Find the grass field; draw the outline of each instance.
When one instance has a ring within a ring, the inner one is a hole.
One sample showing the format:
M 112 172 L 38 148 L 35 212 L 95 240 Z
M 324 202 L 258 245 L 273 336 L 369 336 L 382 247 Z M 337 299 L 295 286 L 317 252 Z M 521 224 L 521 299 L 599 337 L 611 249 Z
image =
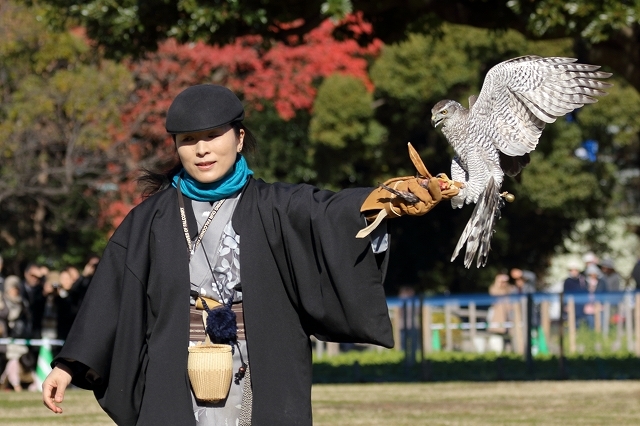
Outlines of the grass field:
M 581 425 L 640 425 L 640 381 L 575 381 L 557 382 L 536 381 L 532 382 L 474 382 L 375 384 L 313 385 L 314 426 L 342 425 L 346 426 L 411 425 Z M 63 415 L 54 415 L 43 407 L 39 394 L 6 392 L 0 393 L 0 425 L 32 425 L 36 426 L 63 425 L 114 425 L 97 405 L 91 392 L 74 390 L 67 392 Z

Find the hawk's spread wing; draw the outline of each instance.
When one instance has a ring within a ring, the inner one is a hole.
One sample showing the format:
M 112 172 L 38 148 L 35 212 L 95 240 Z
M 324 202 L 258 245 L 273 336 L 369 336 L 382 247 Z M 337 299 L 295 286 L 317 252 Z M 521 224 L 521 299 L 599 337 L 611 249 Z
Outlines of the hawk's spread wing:
M 486 76 L 480 94 L 470 110 L 469 119 L 469 129 L 480 136 L 481 140 L 489 141 L 501 152 L 510 156 L 522 156 L 534 150 L 546 123 L 552 123 L 559 117 L 587 104 L 596 102 L 595 96 L 605 95 L 604 89 L 612 85 L 595 79 L 608 78 L 612 74 L 598 71 L 599 66 L 574 63 L 577 59 L 557 57 L 545 58 L 534 56 L 524 56 L 503 62 L 490 69 Z

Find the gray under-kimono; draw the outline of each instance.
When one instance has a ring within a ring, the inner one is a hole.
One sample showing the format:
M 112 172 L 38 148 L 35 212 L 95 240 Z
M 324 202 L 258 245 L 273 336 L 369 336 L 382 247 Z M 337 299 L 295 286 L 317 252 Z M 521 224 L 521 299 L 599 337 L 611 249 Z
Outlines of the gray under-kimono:
M 238 194 L 225 200 L 208 227 L 200 245 L 196 249 L 190 260 L 189 268 L 190 272 L 191 290 L 203 296 L 223 303 L 232 298 L 234 302 L 241 302 L 243 293 L 234 289 L 240 282 L 239 253 L 239 237 L 235 232 L 231 224 L 232 215 L 239 198 Z M 224 400 L 214 403 L 198 401 L 192 391 L 192 402 L 197 426 L 236 426 L 241 425 L 240 415 L 242 407 L 243 391 L 250 393 L 250 384 L 246 383 L 247 377 L 232 381 L 228 397 Z M 203 202 L 191 200 L 193 210 L 200 232 L 215 203 Z M 239 341 L 239 345 L 234 348 L 233 361 L 233 372 L 237 372 L 243 362 L 249 362 L 245 341 Z M 190 304 L 195 305 L 195 299 L 191 296 Z M 190 345 L 198 343 L 191 341 Z

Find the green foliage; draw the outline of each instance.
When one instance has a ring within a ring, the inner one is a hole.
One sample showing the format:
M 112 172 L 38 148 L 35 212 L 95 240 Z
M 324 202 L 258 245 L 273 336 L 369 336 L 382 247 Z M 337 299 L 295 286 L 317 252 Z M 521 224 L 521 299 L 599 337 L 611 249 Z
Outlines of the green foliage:
M 576 350 L 581 356 L 593 358 L 604 357 L 624 357 L 630 355 L 626 334 L 617 335 L 616 324 L 610 327 L 608 335 L 604 336 L 601 332 L 597 332 L 589 328 L 586 324 L 582 323 L 576 328 Z M 564 338 L 563 343 L 565 353 L 569 353 L 569 340 Z
M 630 1 L 622 2 L 614 0 L 608 0 L 596 2 L 585 0 L 573 0 L 569 2 L 558 0 L 545 0 L 533 2 L 517 0 L 507 2 L 507 6 L 518 15 L 526 15 L 530 16 L 527 27 L 530 32 L 538 36 L 552 35 L 559 33 L 564 33 L 568 30 L 574 32 L 590 42 L 595 43 L 608 39 L 612 32 L 626 28 L 640 21 L 640 1 Z
M 356 362 L 362 366 L 369 365 L 378 365 L 396 363 L 401 363 L 404 359 L 404 353 L 401 351 L 387 349 L 375 350 L 369 349 L 371 350 L 361 350 L 363 351 L 354 350 L 343 352 L 333 356 L 329 356 L 317 357 L 315 352 L 313 356 L 313 362 L 319 364 L 325 364 L 336 367 L 346 365 L 350 366 L 356 363 Z
M 374 64 L 371 71 L 371 77 L 377 89 L 383 93 L 392 94 L 394 98 L 408 102 L 422 102 L 441 97 L 448 93 L 453 87 L 462 84 L 467 85 L 477 83 L 478 76 L 477 71 L 479 63 L 469 59 L 463 47 L 470 40 L 478 40 L 479 30 L 472 30 L 462 33 L 470 37 L 447 37 L 448 30 L 444 30 L 443 42 L 439 42 L 438 37 L 415 34 L 409 35 L 408 40 L 400 44 L 385 47 L 380 58 Z
M 586 204 L 599 201 L 605 201 L 605 196 L 599 183 L 598 175 L 593 173 L 591 165 L 573 155 L 578 143 L 584 139 L 578 124 L 561 121 L 545 131 L 549 132 L 539 148 L 531 154 L 531 162 L 522 174 L 521 182 L 514 184 L 515 192 L 530 200 L 536 208 L 550 213 L 554 212 L 568 217 L 579 218 L 583 217 Z M 544 142 L 552 146 L 544 146 Z M 598 174 L 603 177 L 602 173 Z
M 35 69 L 35 74 L 28 75 L 19 82 L 17 89 L 12 95 L 13 101 L 5 109 L 8 121 L 4 123 L 12 128 L 12 133 L 23 132 L 48 122 L 55 124 L 61 136 L 68 139 L 62 143 L 69 142 L 92 149 L 109 146 L 111 142 L 110 128 L 119 123 L 119 107 L 132 87 L 129 74 L 125 67 L 105 60 L 99 68 L 93 65 L 76 64 L 72 69 L 60 69 L 48 76 L 40 74 Z
M 122 175 L 138 165 L 111 140 L 121 127 L 118 108 L 134 87 L 125 67 L 105 60 L 78 32 L 67 32 L 64 25 L 86 24 L 88 35 L 113 56 L 119 58 L 155 49 L 156 41 L 173 35 L 180 40 L 203 40 L 223 43 L 244 34 L 266 34 L 265 42 L 253 49 L 268 49 L 272 37 L 295 45 L 326 16 L 340 17 L 351 8 L 373 18 L 375 35 L 405 41 L 386 47 L 369 72 L 376 88 L 372 95 L 359 80 L 338 75 L 303 83 L 313 86 L 309 93 L 317 93 L 312 113 L 296 111 L 287 123 L 279 117 L 271 101 L 257 101 L 247 109 L 247 124 L 257 136 L 260 149 L 249 161 L 256 174 L 269 181 L 306 182 L 331 189 L 373 185 L 393 176 L 415 174 L 405 144 L 411 140 L 433 173 L 449 172 L 452 152 L 440 132 L 433 131 L 429 122 L 431 107 L 442 98 L 453 98 L 466 105 L 468 96 L 479 92 L 485 72 L 498 62 L 521 54 L 573 55 L 575 38 L 563 38 L 552 41 L 531 41 L 509 27 L 524 29 L 529 21 L 539 37 L 582 34 L 592 42 L 634 24 L 636 3 L 616 6 L 612 1 L 590 7 L 587 1 L 564 3 L 555 1 L 513 2 L 461 2 L 455 6 L 477 12 L 466 17 L 472 24 L 494 28 L 487 30 L 452 24 L 433 25 L 451 5 L 442 3 L 437 10 L 428 2 L 400 6 L 392 2 L 366 2 L 342 0 L 304 2 L 224 1 L 213 6 L 194 0 L 134 2 L 127 0 L 110 1 L 48 0 L 30 8 L 4 1 L 0 19 L 1 91 L 0 155 L 2 159 L 0 197 L 13 197 L 0 214 L 0 223 L 6 223 L 10 213 L 21 221 L 5 227 L 23 246 L 39 252 L 40 242 L 21 237 L 41 233 L 46 245 L 61 244 L 73 258 L 77 244 L 89 245 L 88 239 L 68 243 L 70 233 L 94 222 L 99 213 L 97 189 L 118 182 Z M 531 162 L 518 179 L 507 179 L 505 189 L 516 194 L 517 202 L 504 207 L 487 268 L 467 270 L 448 261 L 472 208 L 452 211 L 446 201 L 424 217 L 387 222 L 393 236 L 387 282 L 389 294 L 406 283 L 421 291 L 483 291 L 500 268 L 519 266 L 543 272 L 549 257 L 579 219 L 601 217 L 621 212 L 616 202 L 630 189 L 615 180 L 617 169 L 637 162 L 639 97 L 633 86 L 618 79 L 609 96 L 575 114 L 571 123 L 562 119 L 547 128 Z M 131 107 L 130 122 L 151 118 L 163 139 L 162 115 L 170 90 L 176 90 L 181 72 L 193 72 L 165 61 L 140 76 L 140 88 L 152 78 L 161 82 L 145 100 L 155 110 L 148 116 Z M 599 140 L 601 157 L 595 164 L 576 159 L 574 152 L 586 138 Z M 44 230 L 36 232 L 28 217 L 36 204 L 45 207 Z M 367 43 L 372 35 L 338 28 L 334 35 Z M 196 65 L 204 65 L 204 50 L 194 48 L 189 56 Z M 424 34 L 406 34 L 408 28 L 420 29 Z M 251 68 L 251 61 L 238 61 L 239 67 Z M 53 22 L 62 25 L 57 32 L 49 29 Z M 19 202 L 13 191 L 23 187 Z M 44 186 L 57 193 L 43 195 Z M 242 69 L 235 84 L 242 85 Z M 108 177 L 105 164 L 113 165 Z M 278 55 L 288 58 L 283 47 Z M 430 29 L 419 27 L 428 22 Z
M 122 58 L 128 56 L 140 56 L 146 52 L 155 50 L 159 41 L 173 37 L 183 42 L 203 40 L 212 44 L 225 44 L 240 36 L 250 34 L 269 34 L 275 38 L 286 40 L 289 34 L 302 35 L 314 28 L 326 17 L 340 18 L 352 9 L 349 0 L 314 1 L 302 2 L 290 0 L 277 2 L 268 2 L 261 0 L 240 1 L 236 0 L 219 1 L 212 4 L 196 0 L 152 0 L 141 2 L 130 0 L 46 0 L 47 10 L 43 15 L 46 21 L 54 25 L 63 26 L 69 21 L 82 23 L 88 30 L 88 35 L 105 47 L 109 57 Z M 302 28 L 286 26 L 278 28 L 281 24 L 291 22 L 302 18 Z
M 211 44 L 226 44 L 242 36 L 258 34 L 266 40 L 265 46 L 275 39 L 293 45 L 301 42 L 306 34 L 318 26 L 327 16 L 337 20 L 350 13 L 363 17 L 373 27 L 373 33 L 352 30 L 343 25 L 335 30 L 334 36 L 341 38 L 353 38 L 363 45 L 371 41 L 370 33 L 387 44 L 404 40 L 413 33 L 439 34 L 443 22 L 499 31 L 515 30 L 532 39 L 556 39 L 565 38 L 574 40 L 575 55 L 589 61 L 609 65 L 640 91 L 640 58 L 635 53 L 638 49 L 637 35 L 640 30 L 640 0 L 620 2 L 615 0 L 598 1 L 578 0 L 567 2 L 560 0 L 496 0 L 444 2 L 412 2 L 352 0 L 275 1 L 259 0 L 218 0 L 214 5 L 196 0 L 149 0 L 142 2 L 127 0 L 44 0 L 47 12 L 44 16 L 48 23 L 56 25 L 69 21 L 78 22 L 87 27 L 89 36 L 103 46 L 111 57 L 122 58 L 132 55 L 139 57 L 150 51 L 156 50 L 159 42 L 173 36 L 182 42 L 201 40 Z
M 322 145 L 337 149 L 343 149 L 351 143 L 362 141 L 368 145 L 375 145 L 377 141 L 371 138 L 369 128 L 369 121 L 373 116 L 373 111 L 371 107 L 373 100 L 361 80 L 348 76 L 333 75 L 324 80 L 318 91 L 313 109 L 314 113 L 310 123 L 310 140 L 316 145 Z
M 313 158 L 312 163 L 318 174 L 318 182 L 327 186 L 331 186 L 336 189 L 345 184 L 356 182 L 367 185 L 369 176 L 361 172 L 371 170 L 374 162 L 380 158 L 381 153 L 378 147 L 385 137 L 385 129 L 373 118 L 374 112 L 372 108 L 373 98 L 367 91 L 361 80 L 350 76 L 333 75 L 323 81 L 318 91 L 309 128 L 309 137 L 311 144 L 309 155 Z
M 283 121 L 272 104 L 265 104 L 261 111 L 251 110 L 247 115 L 245 123 L 255 136 L 258 142 L 257 153 L 249 157 L 249 162 L 256 175 L 268 181 L 313 182 L 317 177 L 317 173 L 311 166 L 307 153 L 310 148 L 310 143 L 308 139 L 308 129 L 310 118 L 309 114 L 301 112 L 287 122 Z
M 67 31 L 50 32 L 36 19 L 41 10 L 7 3 L 9 14 L 0 16 L 0 28 L 6 28 L 6 37 L 0 39 L 0 51 L 7 53 L 7 61 L 0 64 L 0 73 L 6 77 L 0 114 L 0 151 L 2 158 L 0 169 L 0 200 L 3 205 L 0 222 L 3 255 L 13 263 L 26 259 L 39 260 L 52 266 L 61 265 L 63 255 L 74 253 L 76 258 L 84 258 L 95 243 L 105 240 L 98 223 L 101 214 L 98 189 L 106 181 L 118 181 L 120 177 L 111 175 L 125 159 L 113 145 L 120 123 L 120 108 L 133 87 L 129 72 L 124 65 L 100 59 L 81 36 Z
M 464 2 L 454 5 L 437 5 L 417 2 L 401 5 L 390 0 L 376 2 L 341 0 L 298 2 L 241 1 L 236 0 L 220 1 L 213 5 L 195 0 L 157 0 L 141 3 L 130 0 L 47 0 L 48 12 L 45 17 L 54 24 L 72 17 L 89 27 L 90 35 L 115 54 L 138 53 L 142 50 L 153 49 L 157 41 L 173 36 L 183 41 L 205 40 L 214 43 L 226 42 L 238 36 L 256 33 L 273 37 L 282 36 L 282 29 L 276 30 L 274 25 L 299 19 L 303 20 L 295 34 L 310 30 L 325 16 L 339 19 L 352 12 L 362 12 L 375 25 L 376 33 L 386 41 L 393 41 L 407 37 L 407 29 L 414 32 L 421 29 L 431 32 L 438 19 L 495 29 L 518 28 L 536 37 L 579 36 L 592 43 L 606 40 L 615 32 L 627 29 L 640 20 L 640 2 L 631 2 L 575 0 L 567 3 L 561 0 L 509 1 Z
M 458 348 L 461 346 L 463 338 L 462 331 L 461 329 L 455 329 L 455 328 L 451 330 L 452 342 L 452 347 Z M 433 312 L 431 316 L 431 324 L 446 324 L 444 312 Z M 441 343 L 441 347 L 446 347 L 447 344 L 446 331 L 443 327 L 443 329 L 437 330 L 438 336 Z M 452 327 L 462 323 L 462 321 L 459 316 L 452 314 L 448 325 Z
M 353 6 L 351 0 L 328 0 L 321 5 L 321 12 L 325 15 L 337 20 L 344 18 L 345 16 L 353 11 Z
M 621 353 L 598 355 L 567 355 L 564 360 L 564 374 L 561 369 L 558 356 L 540 356 L 535 358 L 533 372 L 529 372 L 524 357 L 513 354 L 442 352 L 429 354 L 422 363 L 419 358 L 411 364 L 407 363 L 403 352 L 391 350 L 348 351 L 335 356 L 314 359 L 314 382 L 321 383 L 394 382 L 437 381 L 484 381 L 507 380 L 552 380 L 561 379 L 584 380 L 639 379 L 640 375 L 637 370 L 637 356 L 627 353 Z
M 617 188 L 615 176 L 618 168 L 633 163 L 635 156 L 626 152 L 633 146 L 638 149 L 636 121 L 634 117 L 638 111 L 638 93 L 620 80 L 615 80 L 614 90 L 595 104 L 586 106 L 571 116 L 572 121 L 561 118 L 546 128 L 538 146 L 531 156 L 531 162 L 517 179 L 507 178 L 503 187 L 516 195 L 516 202 L 505 206 L 493 240 L 489 266 L 479 271 L 474 269 L 467 271 L 447 263 L 446 253 L 451 253 L 471 211 L 470 207 L 452 212 L 446 204 L 429 213 L 430 221 L 416 226 L 428 228 L 423 231 L 415 229 L 415 221 L 393 224 L 395 239 L 404 256 L 391 260 L 388 283 L 390 292 L 394 291 L 395 282 L 413 283 L 420 290 L 477 291 L 488 285 L 499 268 L 524 267 L 543 273 L 548 259 L 570 234 L 577 220 L 611 214 Z M 455 99 L 467 106 L 467 96 L 479 93 L 485 73 L 494 65 L 504 60 L 521 55 L 562 56 L 571 55 L 572 40 L 566 39 L 531 42 L 515 31 L 493 31 L 455 25 L 443 24 L 439 34 L 413 34 L 405 41 L 385 47 L 380 57 L 372 66 L 371 75 L 377 91 L 375 95 L 385 102 L 375 116 L 389 131 L 388 143 L 383 147 L 388 166 L 403 174 L 402 165 L 406 165 L 406 140 L 412 141 L 432 172 L 448 171 L 453 152 L 440 132 L 435 132 L 429 124 L 430 108 L 443 98 Z M 577 158 L 574 153 L 587 138 L 599 141 L 601 155 L 598 162 L 592 163 Z M 437 241 L 437 247 L 423 242 Z M 447 232 L 440 231 L 445 223 Z
M 640 115 L 640 94 L 624 80 L 613 77 L 614 86 L 608 90 L 609 95 L 599 99 L 598 103 L 582 108 L 579 113 L 580 123 L 586 127 L 590 133 L 598 135 L 598 139 L 605 139 L 610 147 L 626 147 L 632 145 L 637 145 L 640 132 L 640 123 L 637 119 Z
M 570 40 L 560 40 L 554 43 L 528 42 L 522 34 L 512 30 L 498 32 L 457 25 L 443 24 L 438 34 L 409 34 L 407 40 L 397 44 L 385 46 L 381 56 L 371 68 L 371 77 L 377 89 L 383 96 L 388 95 L 396 99 L 411 103 L 430 102 L 448 96 L 466 105 L 468 96 L 479 92 L 484 75 L 491 66 L 506 59 L 525 54 L 537 54 L 543 56 L 570 55 Z
M 347 186 L 372 184 L 372 171 L 377 170 L 382 161 L 379 146 L 384 141 L 385 131 L 373 118 L 372 97 L 366 90 L 361 80 L 352 77 L 335 75 L 324 80 L 320 85 L 312 114 L 300 111 L 290 120 L 284 122 L 271 104 L 265 102 L 260 110 L 250 109 L 245 122 L 258 141 L 258 152 L 249 158 L 249 162 L 256 175 L 268 181 L 306 182 L 328 189 L 336 190 Z

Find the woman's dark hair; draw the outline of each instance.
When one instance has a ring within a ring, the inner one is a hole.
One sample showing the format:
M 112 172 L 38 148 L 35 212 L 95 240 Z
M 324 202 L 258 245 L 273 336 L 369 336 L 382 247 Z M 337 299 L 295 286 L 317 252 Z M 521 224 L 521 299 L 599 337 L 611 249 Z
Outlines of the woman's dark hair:
M 170 185 L 174 176 L 182 170 L 182 164 L 177 156 L 161 166 L 159 171 L 155 171 L 147 169 L 141 169 L 142 175 L 136 179 L 142 190 L 142 197 L 146 198 L 156 193 Z M 239 122 L 231 124 L 237 138 L 240 138 L 240 130 L 244 130 L 245 133 L 242 152 L 251 155 L 257 150 L 257 142 L 255 137 L 243 123 Z M 172 135 L 175 143 L 176 136 Z

